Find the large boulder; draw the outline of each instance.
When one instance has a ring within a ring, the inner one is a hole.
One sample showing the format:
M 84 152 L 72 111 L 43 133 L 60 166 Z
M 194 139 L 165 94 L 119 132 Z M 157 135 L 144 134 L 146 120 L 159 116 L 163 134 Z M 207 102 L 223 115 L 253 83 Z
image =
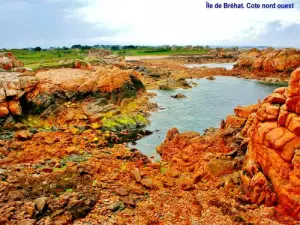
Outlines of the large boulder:
M 0 118 L 6 117 L 8 114 L 19 116 L 22 114 L 22 109 L 21 105 L 20 100 L 23 96 L 26 98 L 25 96 L 30 93 L 35 89 L 39 82 L 38 78 L 35 76 L 31 76 L 25 75 L 18 73 L 6 72 L 2 72 L 0 75 Z
M 86 70 L 93 70 L 93 65 L 92 67 L 91 63 L 88 62 L 83 60 L 76 59 L 74 62 L 74 68 Z
M 102 67 L 95 72 L 85 70 L 68 68 L 60 69 L 53 69 L 51 70 L 38 72 L 36 75 L 40 80 L 41 84 L 36 95 L 31 98 L 33 102 L 36 96 L 60 96 L 69 99 L 73 97 L 94 93 L 100 93 L 103 97 L 107 97 L 117 103 L 124 98 L 134 97 L 140 90 L 144 89 L 144 85 L 141 81 L 141 76 L 138 72 L 131 70 L 122 70 L 115 67 L 112 68 Z
M 243 53 L 239 55 L 236 66 L 241 68 L 246 67 L 261 71 L 268 72 L 283 72 L 281 71 L 289 72 L 299 67 L 300 65 L 300 51 L 292 48 L 278 49 L 269 48 L 264 50 L 252 49 Z
M 10 52 L 4 52 L 0 53 L 0 70 L 1 68 L 5 70 L 10 70 L 14 68 L 23 67 L 24 65 L 21 61 L 17 60 L 17 58 Z
M 262 204 L 269 206 L 279 203 L 282 208 L 289 214 L 300 220 L 300 178 L 299 174 L 300 168 L 299 152 L 300 146 L 300 109 L 299 105 L 300 93 L 300 86 L 299 82 L 300 78 L 300 68 L 292 73 L 288 88 L 281 88 L 277 89 L 259 105 L 257 112 L 253 112 L 249 118 L 244 128 L 243 133 L 249 140 L 249 144 L 241 175 L 243 187 L 253 203 Z M 245 118 L 244 113 L 240 113 L 241 109 L 235 110 L 237 115 Z

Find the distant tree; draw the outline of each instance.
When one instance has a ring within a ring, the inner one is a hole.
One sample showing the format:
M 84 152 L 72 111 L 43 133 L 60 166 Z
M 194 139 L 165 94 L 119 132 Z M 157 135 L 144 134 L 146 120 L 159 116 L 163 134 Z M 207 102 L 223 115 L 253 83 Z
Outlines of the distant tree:
M 75 49 L 80 49 L 82 46 L 78 44 L 76 45 L 74 45 L 70 48 Z
M 91 46 L 85 45 L 86 46 L 80 46 L 82 47 L 79 49 L 84 50 L 92 49 L 92 47 Z
M 41 51 L 42 50 L 41 47 L 36 47 L 32 50 L 37 51 Z
M 62 49 L 64 50 L 68 50 L 69 48 L 65 46 L 63 46 Z
M 111 50 L 113 51 L 116 50 L 120 50 L 120 46 L 114 45 L 116 46 L 111 46 Z
M 129 46 L 123 46 L 122 50 L 123 49 L 137 49 L 137 46 L 131 45 L 127 45 Z

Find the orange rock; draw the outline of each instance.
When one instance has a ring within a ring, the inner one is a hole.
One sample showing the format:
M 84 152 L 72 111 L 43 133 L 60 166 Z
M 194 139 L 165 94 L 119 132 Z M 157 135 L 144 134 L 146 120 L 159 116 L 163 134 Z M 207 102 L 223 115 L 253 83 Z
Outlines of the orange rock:
M 298 137 L 294 139 L 286 144 L 283 148 L 281 153 L 281 157 L 287 161 L 290 162 L 292 161 L 295 151 L 300 148 L 300 138 Z
M 295 69 L 300 66 L 300 51 L 295 49 L 289 48 L 283 49 L 279 49 L 267 48 L 269 49 L 262 50 L 252 49 L 239 55 L 238 57 L 237 64 L 238 67 L 250 67 L 255 70 L 261 70 L 265 72 L 275 72 L 288 71 L 292 69 Z
M 252 134 L 250 134 L 250 137 L 254 138 L 255 141 L 259 143 L 263 144 L 265 140 L 265 136 L 272 130 L 276 128 L 277 128 L 277 122 L 267 122 L 263 123 L 259 123 L 257 127 L 255 128 L 255 132 Z
M 17 139 L 24 140 L 29 139 L 33 136 L 32 135 L 29 131 L 25 130 L 21 131 L 20 131 L 15 134 L 15 136 Z
M 285 126 L 286 120 L 288 116 L 289 113 L 286 109 L 286 105 L 282 105 L 280 108 L 280 112 L 278 118 L 278 125 L 281 126 Z
M 268 121 L 277 120 L 277 119 L 279 115 L 280 106 L 276 105 L 272 105 L 268 103 L 264 103 L 257 111 L 257 118 L 261 121 Z
M 240 128 L 245 124 L 246 120 L 245 118 L 241 118 L 234 115 L 229 115 L 226 117 L 225 128 L 225 129 L 230 128 Z
M 237 106 L 234 110 L 234 112 L 238 117 L 245 118 L 247 119 L 250 114 L 256 112 L 259 106 L 258 104 L 254 104 L 256 105 L 251 105 L 243 107 L 244 106 Z
M 285 91 L 286 93 L 287 88 L 285 87 L 278 87 L 280 88 L 276 88 L 273 92 L 274 93 L 278 93 L 282 95 L 284 95 Z
M 1 102 L 0 105 L 0 117 L 4 117 L 9 114 L 8 106 L 7 102 Z
M 286 106 L 288 111 L 293 112 L 300 113 L 300 96 L 295 96 L 291 97 L 288 97 L 286 102 Z
M 265 136 L 265 140 L 266 146 L 276 149 L 280 149 L 287 143 L 296 138 L 296 135 L 288 130 L 287 128 L 283 127 L 279 127 L 272 130 Z
M 296 134 L 296 135 L 300 136 L 300 116 L 296 115 L 294 115 L 290 120 L 287 127 L 288 127 L 288 129 Z
M 286 100 L 286 97 L 283 95 L 278 93 L 274 93 L 272 94 L 265 99 L 264 102 L 267 102 L 275 104 L 281 104 L 279 105 L 285 104 Z
M 21 115 L 22 113 L 22 109 L 19 101 L 10 101 L 8 102 L 8 106 L 9 112 L 13 115 Z
M 74 67 L 78 69 L 88 70 L 92 70 L 93 68 L 91 64 L 90 63 L 83 60 L 76 59 L 74 62 Z
M 287 87 L 288 95 L 289 97 L 298 96 L 300 95 L 300 88 L 299 84 L 300 80 L 300 68 L 299 68 L 294 71 L 293 72 L 290 77 L 289 84 L 288 89 Z

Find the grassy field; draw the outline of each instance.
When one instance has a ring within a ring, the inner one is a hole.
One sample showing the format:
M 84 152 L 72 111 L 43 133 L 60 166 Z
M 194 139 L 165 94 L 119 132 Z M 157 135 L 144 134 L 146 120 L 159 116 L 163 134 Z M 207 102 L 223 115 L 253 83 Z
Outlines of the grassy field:
M 21 50 L 12 50 L 11 52 L 20 60 L 24 63 L 25 67 L 27 67 L 32 69 L 36 69 L 40 67 L 49 67 L 62 65 L 69 64 L 75 59 L 84 59 L 86 55 L 86 50 L 82 50 L 71 49 L 67 50 L 51 50 L 36 52 L 37 51 Z
M 137 49 L 130 49 L 113 51 L 114 54 L 123 55 L 134 56 L 153 55 L 195 55 L 204 54 L 208 53 L 211 49 L 207 49 L 191 50 L 179 49 L 173 50 L 165 49 L 145 48 L 139 48 Z
M 25 67 L 33 69 L 33 70 L 41 68 L 50 67 L 57 67 L 62 66 L 69 65 L 76 59 L 81 59 L 89 61 L 90 59 L 87 58 L 88 54 L 88 50 L 74 49 L 69 49 L 65 50 L 61 49 L 52 49 L 39 51 L 25 50 L 17 50 L 9 50 L 20 60 L 24 63 Z M 113 54 L 124 56 L 131 56 L 154 55 L 193 55 L 206 54 L 212 49 L 206 48 L 195 50 L 187 50 L 183 48 L 179 48 L 175 50 L 168 49 L 155 47 L 140 47 L 137 49 L 126 49 L 116 50 L 112 51 L 112 55 Z

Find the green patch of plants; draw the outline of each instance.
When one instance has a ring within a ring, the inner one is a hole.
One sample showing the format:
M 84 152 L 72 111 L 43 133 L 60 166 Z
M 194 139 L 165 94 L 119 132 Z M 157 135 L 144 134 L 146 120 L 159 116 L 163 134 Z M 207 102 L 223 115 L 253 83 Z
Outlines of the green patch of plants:
M 116 131 L 120 131 L 129 129 L 130 130 L 140 128 L 147 125 L 149 122 L 147 118 L 140 114 L 132 115 L 124 114 L 120 114 L 122 115 L 114 116 L 107 116 L 102 119 L 103 126 L 105 130 Z

